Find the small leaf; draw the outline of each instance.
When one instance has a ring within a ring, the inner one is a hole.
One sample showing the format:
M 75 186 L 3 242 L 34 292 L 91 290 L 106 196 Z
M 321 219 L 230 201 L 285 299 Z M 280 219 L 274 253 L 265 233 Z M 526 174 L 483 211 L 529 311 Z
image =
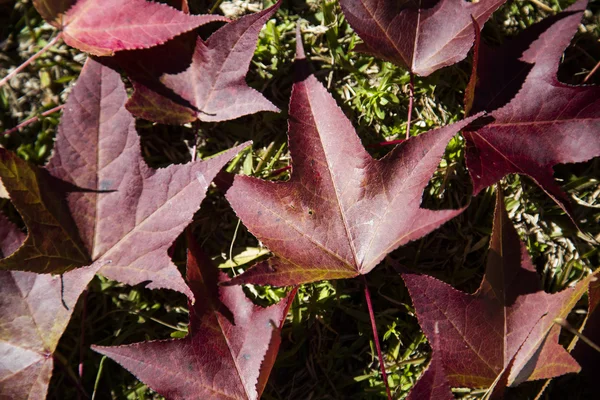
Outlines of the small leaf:
M 177 56 L 177 48 L 186 47 L 190 38 L 184 36 L 175 43 L 167 43 L 164 49 L 154 49 L 144 52 L 132 52 L 122 56 L 117 60 L 129 74 L 134 84 L 134 94 L 127 104 L 127 109 L 137 116 L 152 121 L 169 124 L 182 124 L 196 120 L 207 121 L 224 121 L 263 111 L 280 111 L 257 91 L 246 84 L 245 79 L 256 45 L 259 33 L 265 23 L 279 8 L 281 0 L 273 6 L 261 12 L 245 16 L 220 28 L 205 42 L 199 37 L 195 37 L 195 47 L 190 64 L 184 71 L 173 74 L 164 72 L 173 69 L 173 65 L 161 66 L 165 60 L 157 59 L 158 53 L 164 51 Z M 185 48 L 176 63 L 183 65 L 188 54 Z

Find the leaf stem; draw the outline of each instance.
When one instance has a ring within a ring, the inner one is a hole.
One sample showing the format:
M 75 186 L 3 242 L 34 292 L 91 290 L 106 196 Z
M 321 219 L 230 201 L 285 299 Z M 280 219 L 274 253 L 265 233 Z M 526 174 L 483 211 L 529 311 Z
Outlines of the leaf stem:
M 585 336 L 572 326 L 567 320 L 560 318 L 556 318 L 553 322 L 566 329 L 570 332 L 575 335 L 590 347 L 600 353 L 600 346 L 595 343 Z
M 364 291 L 370 318 L 373 335 L 381 370 L 383 379 L 385 386 L 388 400 L 392 400 L 391 392 L 388 384 L 387 375 L 378 337 L 377 329 L 375 319 L 371 298 L 366 278 L 364 275 L 361 275 L 363 280 L 364 286 Z
M 596 72 L 600 67 L 600 60 L 595 66 L 586 76 L 583 81 L 583 83 L 587 83 L 587 82 Z
M 409 72 L 410 77 L 409 88 L 409 98 L 408 113 L 407 118 L 406 137 L 407 141 L 410 137 L 410 131 L 411 125 L 412 115 L 414 100 L 414 74 L 411 72 Z
M 33 62 L 40 56 L 47 51 L 59 41 L 62 36 L 62 33 L 60 33 L 55 37 L 45 46 L 42 49 L 32 56 L 18 67 L 7 75 L 7 76 L 0 81 L 0 88 L 4 85 L 14 76 L 20 72 L 26 67 Z
M 38 121 L 41 117 L 45 117 L 49 115 L 59 111 L 63 109 L 65 105 L 60 105 L 42 113 L 27 120 L 8 130 L 4 131 L 1 135 L 6 136 L 10 135 L 29 125 Z
M 88 291 L 87 289 L 83 291 L 82 306 L 82 314 L 80 328 L 79 358 L 78 372 L 80 381 L 83 381 L 84 365 L 84 353 L 85 331 L 85 325 L 87 314 L 87 305 Z M 78 398 L 82 398 L 80 394 L 78 394 Z

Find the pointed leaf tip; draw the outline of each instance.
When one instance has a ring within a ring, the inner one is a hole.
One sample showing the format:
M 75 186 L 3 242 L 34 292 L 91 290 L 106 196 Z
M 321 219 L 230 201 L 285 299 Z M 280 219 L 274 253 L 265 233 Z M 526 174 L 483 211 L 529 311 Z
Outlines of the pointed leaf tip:
M 77 0 L 74 4 L 64 15 L 55 12 L 56 18 L 61 17 L 60 23 L 55 20 L 51 21 L 56 27 L 58 23 L 66 43 L 81 50 L 97 56 L 109 56 L 119 51 L 147 48 L 162 44 L 176 36 L 208 23 L 216 21 L 227 21 L 224 17 L 216 15 L 192 15 L 186 14 L 166 4 L 141 0 Z M 52 4 L 57 6 L 58 0 L 52 0 Z M 38 2 L 48 4 L 48 1 Z

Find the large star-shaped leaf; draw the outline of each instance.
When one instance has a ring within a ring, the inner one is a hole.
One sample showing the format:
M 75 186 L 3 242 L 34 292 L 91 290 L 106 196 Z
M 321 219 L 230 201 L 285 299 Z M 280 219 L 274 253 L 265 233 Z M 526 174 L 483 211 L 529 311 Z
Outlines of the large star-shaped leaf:
M 407 273 L 402 275 L 411 296 L 418 320 L 426 336 L 430 339 L 434 355 L 441 358 L 445 374 L 452 387 L 487 387 L 497 384 L 498 378 L 507 373 L 504 384 L 517 385 L 527 380 L 541 379 L 579 371 L 579 366 L 563 347 L 558 344 L 559 327 L 553 322 L 557 318 L 565 318 L 585 292 L 593 276 L 584 279 L 574 287 L 552 295 L 541 290 L 539 280 L 525 246 L 520 240 L 507 215 L 502 198 L 498 196 L 493 228 L 485 275 L 480 287 L 473 295 L 461 292 L 432 277 Z
M 228 279 L 226 275 L 218 270 L 188 235 L 189 243 L 187 270 L 187 279 L 196 299 L 194 304 L 189 303 L 190 315 L 189 335 L 183 339 L 155 341 L 113 347 L 93 346 L 94 350 L 115 360 L 160 394 L 170 399 L 234 399 L 255 400 L 260 398 L 276 358 L 281 340 L 280 330 L 293 295 L 275 305 L 265 308 L 253 304 L 245 295 L 240 286 L 218 288 L 218 283 Z
M 481 0 L 477 2 L 469 2 L 460 0 L 339 0 L 347 20 L 364 42 L 364 46 L 357 49 L 407 68 L 412 72 L 422 76 L 426 76 L 441 68 L 455 63 L 465 58 L 474 41 L 472 17 L 476 20 L 479 26 L 483 25 L 491 15 L 506 0 Z
M 146 48 L 161 44 L 174 37 L 204 24 L 215 21 L 227 21 L 224 17 L 216 15 L 188 15 L 164 4 L 142 0 L 34 0 L 33 4 L 45 20 L 62 31 L 62 36 L 66 43 L 83 51 L 96 55 L 111 55 L 116 51 Z
M 119 55 L 117 61 L 127 72 L 134 85 L 135 92 L 127 104 L 127 109 L 138 117 L 157 122 L 171 124 L 182 124 L 196 120 L 207 121 L 224 121 L 263 111 L 279 111 L 273 104 L 263 97 L 261 93 L 249 87 L 245 79 L 256 45 L 261 28 L 280 6 L 281 2 L 263 11 L 243 17 L 224 26 L 211 35 L 206 42 L 196 36 L 183 36 L 162 46 L 144 51 L 127 52 Z M 189 47 L 195 43 L 195 48 L 189 61 Z M 185 65 L 185 70 L 177 73 L 170 72 Z
M 428 210 L 420 207 L 423 191 L 437 167 L 450 139 L 471 120 L 466 120 L 410 139 L 397 147 L 381 160 L 375 160 L 366 151 L 351 124 L 333 98 L 314 76 L 310 75 L 298 80 L 293 87 L 289 110 L 289 147 L 293 162 L 293 172 L 289 182 L 275 183 L 245 176 L 237 176 L 226 196 L 235 211 L 250 231 L 273 251 L 276 256 L 255 266 L 231 281 L 261 284 L 289 285 L 326 279 L 349 278 L 368 273 L 390 252 L 401 245 L 425 235 L 460 213 L 462 210 Z M 305 62 L 298 38 L 298 56 L 300 64 Z
M 215 175 L 244 145 L 204 162 L 193 162 L 155 170 L 148 167 L 142 157 L 134 119 L 124 107 L 127 96 L 119 74 L 91 59 L 86 64 L 66 105 L 59 129 L 52 158 L 44 169 L 28 164 L 9 151 L 0 148 L 0 177 L 27 226 L 29 234 L 23 246 L 11 256 L 0 261 L 0 268 L 52 273 L 62 272 L 97 261 L 108 264 L 100 272 L 107 277 L 129 284 L 149 282 L 149 288 L 169 288 L 191 295 L 181 276 L 167 254 L 167 249 L 191 220 Z
M 66 273 L 62 277 L 15 271 L 0 271 L 0 398 L 15 400 L 44 400 L 53 369 L 53 354 L 70 318 L 79 297 L 98 269 L 98 264 Z M 0 214 L 0 249 L 3 255 L 9 255 L 19 247 L 24 239 L 24 235 L 10 222 Z
M 466 161 L 474 184 L 474 194 L 511 173 L 517 173 L 529 176 L 549 194 L 564 210 L 569 211 L 568 198 L 554 180 L 552 167 L 557 164 L 586 161 L 600 154 L 600 88 L 593 86 L 571 86 L 558 81 L 557 72 L 562 54 L 576 31 L 587 4 L 587 0 L 580 0 L 564 12 L 524 32 L 522 36 L 507 43 L 497 51 L 482 46 L 478 71 L 482 73 L 475 94 L 475 110 L 495 110 L 491 115 L 493 121 L 476 130 L 465 132 L 467 143 Z

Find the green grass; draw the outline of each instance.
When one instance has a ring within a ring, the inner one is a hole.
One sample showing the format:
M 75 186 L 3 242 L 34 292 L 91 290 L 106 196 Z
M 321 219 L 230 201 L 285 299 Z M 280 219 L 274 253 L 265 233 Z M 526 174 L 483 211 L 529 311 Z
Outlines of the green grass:
M 297 22 L 301 25 L 306 52 L 320 80 L 327 86 L 353 124 L 365 145 L 403 137 L 406 127 L 409 75 L 404 69 L 352 51 L 359 40 L 347 24 L 336 1 L 288 0 L 263 30 L 247 81 L 283 110 L 280 114 L 262 113 L 219 124 L 201 124 L 198 143 L 199 155 L 205 158 L 252 138 L 254 149 L 243 153 L 229 166 L 229 170 L 268 179 L 286 180 L 290 172 L 271 177 L 271 172 L 290 165 L 287 147 L 287 106 L 292 85 L 291 70 L 295 46 L 294 33 Z M 360 280 L 342 280 L 301 286 L 284 328 L 282 348 L 263 398 L 270 399 L 380 399 L 385 397 Z M 462 290 L 475 291 L 482 277 L 494 203 L 493 188 L 472 199 L 468 210 L 433 233 L 393 252 L 368 277 L 392 391 L 404 397 L 428 363 L 429 347 L 418 325 L 408 294 L 393 266 L 399 264 L 436 276 Z M 150 399 L 159 397 L 115 363 L 89 350 L 89 344 L 109 345 L 184 336 L 187 329 L 187 305 L 183 295 L 128 286 L 97 277 L 80 303 L 59 345 L 57 361 L 48 396 L 52 399 L 77 398 L 78 363 L 83 359 L 83 386 L 89 395 L 97 384 L 96 399 Z M 556 291 L 579 279 L 586 271 L 599 265 L 598 249 L 590 237 L 599 238 L 600 159 L 586 163 L 556 167 L 556 176 L 564 189 L 581 203 L 594 206 L 575 208 L 583 231 L 577 232 L 554 202 L 530 180 L 513 175 L 501 182 L 511 217 L 533 257 L 546 290 Z M 85 58 L 63 44 L 37 61 L 8 85 L 0 89 L 0 132 L 63 102 Z M 191 228 L 205 250 L 226 270 L 239 273 L 265 252 L 260 243 L 244 228 L 218 190 L 212 187 Z M 412 136 L 463 118 L 462 95 L 470 74 L 470 59 L 416 80 L 414 120 L 411 129 Z M 19 1 L 14 5 L 0 5 L 0 77 L 45 45 L 53 30 L 41 20 L 29 2 Z M 424 205 L 433 209 L 466 205 L 471 189 L 464 165 L 463 139 L 458 137 L 451 142 L 446 155 L 424 195 Z M 194 127 L 173 127 L 138 121 L 145 159 L 154 167 L 189 161 L 194 138 Z M 566 53 L 559 75 L 564 82 L 579 83 L 600 58 L 598 43 L 600 1 L 593 1 L 582 28 Z M 59 114 L 54 114 L 1 141 L 3 146 L 16 150 L 21 157 L 41 164 L 49 157 Z M 484 41 L 498 43 L 547 15 L 529 1 L 514 1 L 498 10 L 484 29 Z M 275 302 L 285 293 L 280 289 L 250 287 L 247 294 L 263 305 Z M 565 393 L 585 399 L 576 376 L 558 379 L 551 393 Z M 511 395 L 534 398 L 539 382 L 511 390 Z M 182 239 L 174 244 L 173 259 L 183 271 L 185 249 Z M 7 200 L 0 200 L 4 212 L 17 222 L 20 218 Z M 456 396 L 477 399 L 483 393 L 458 389 Z M 555 10 L 564 9 L 568 1 L 544 1 Z M 368 148 L 378 157 L 390 148 Z M 600 83 L 600 72 L 591 81 Z M 563 385 L 575 388 L 566 393 Z M 267 7 L 272 1 L 257 2 Z

